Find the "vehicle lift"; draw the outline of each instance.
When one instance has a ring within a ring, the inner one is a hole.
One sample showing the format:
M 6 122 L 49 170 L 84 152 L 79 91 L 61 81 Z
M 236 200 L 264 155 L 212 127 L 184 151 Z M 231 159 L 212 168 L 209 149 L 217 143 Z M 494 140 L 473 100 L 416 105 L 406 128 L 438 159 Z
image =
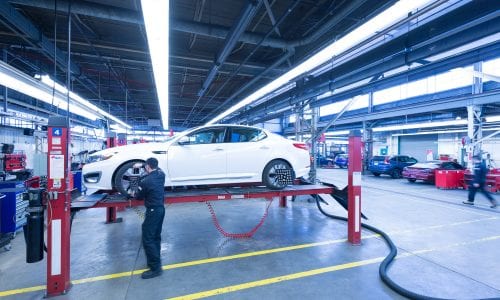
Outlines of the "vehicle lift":
M 50 297 L 64 294 L 68 292 L 71 286 L 70 275 L 70 234 L 72 217 L 77 210 L 92 208 L 111 208 L 142 206 L 145 202 L 134 199 L 129 199 L 100 193 L 79 197 L 72 196 L 72 185 L 70 171 L 68 167 L 69 159 L 68 151 L 69 137 L 69 128 L 67 119 L 63 117 L 50 117 L 48 124 L 48 178 L 46 191 L 41 189 L 30 189 L 25 197 L 30 203 L 28 209 L 28 224 L 25 230 L 27 238 L 27 263 L 36 262 L 43 259 L 43 211 L 45 206 L 48 212 L 47 241 L 47 283 L 46 296 Z M 344 208 L 348 208 L 348 241 L 354 245 L 361 245 L 361 158 L 362 148 L 360 131 L 352 131 L 349 137 L 349 151 L 350 163 L 348 169 L 348 186 L 341 191 L 333 185 L 321 184 L 299 185 L 292 185 L 281 190 L 272 190 L 262 187 L 241 187 L 217 188 L 205 190 L 193 190 L 166 192 L 165 204 L 226 200 L 263 198 L 268 199 L 279 198 L 279 207 L 287 207 L 287 196 L 331 194 Z

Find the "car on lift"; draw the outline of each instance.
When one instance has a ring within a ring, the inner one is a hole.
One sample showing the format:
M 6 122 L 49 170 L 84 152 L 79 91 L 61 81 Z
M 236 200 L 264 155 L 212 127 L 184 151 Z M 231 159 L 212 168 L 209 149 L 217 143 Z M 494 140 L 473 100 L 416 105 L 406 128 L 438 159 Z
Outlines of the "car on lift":
M 308 175 L 311 161 L 308 148 L 305 143 L 293 141 L 261 128 L 237 125 L 222 125 L 218 124 L 199 127 L 179 133 L 165 142 L 135 144 L 106 149 L 90 155 L 88 162 L 82 169 L 82 175 L 85 186 L 89 189 L 102 190 L 110 190 L 115 189 L 126 196 L 131 188 L 132 177 L 145 173 L 143 167 L 139 170 L 132 168 L 135 164 L 145 162 L 147 158 L 154 157 L 158 159 L 160 168 L 166 173 L 165 186 L 172 187 L 177 186 L 212 185 L 250 183 L 263 184 L 271 189 L 283 189 L 290 180 Z
M 422 163 L 417 163 L 413 165 L 403 168 L 402 176 L 410 182 L 416 182 L 416 180 L 421 180 L 428 183 L 434 183 L 436 171 L 441 170 L 463 170 L 466 168 L 461 165 L 455 162 L 451 161 L 430 161 Z
M 340 168 L 344 168 L 348 167 L 348 155 L 346 154 L 338 154 L 335 158 L 335 165 L 336 165 Z
M 389 175 L 394 179 L 401 178 L 403 169 L 418 162 L 415 158 L 405 155 L 395 155 L 393 156 L 374 156 L 370 159 L 368 169 L 375 176 L 380 176 L 381 174 L 385 174 Z

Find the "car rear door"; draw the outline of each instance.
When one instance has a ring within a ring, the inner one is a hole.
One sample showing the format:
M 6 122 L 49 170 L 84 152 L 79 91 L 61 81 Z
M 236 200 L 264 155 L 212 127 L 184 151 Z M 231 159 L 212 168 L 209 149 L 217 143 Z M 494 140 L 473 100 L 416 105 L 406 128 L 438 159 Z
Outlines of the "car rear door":
M 186 181 L 206 181 L 226 178 L 227 170 L 227 153 L 223 141 L 225 133 L 225 127 L 219 127 L 203 128 L 189 134 L 181 140 L 183 143 L 176 142 L 168 149 L 167 158 L 167 167 L 168 173 L 172 182 L 181 184 Z
M 250 178 L 252 177 L 260 181 L 263 168 L 268 161 L 272 150 L 272 146 L 264 131 L 257 128 L 232 126 L 228 128 L 228 136 L 226 137 L 227 163 L 227 174 L 228 178 L 236 179 L 239 178 Z

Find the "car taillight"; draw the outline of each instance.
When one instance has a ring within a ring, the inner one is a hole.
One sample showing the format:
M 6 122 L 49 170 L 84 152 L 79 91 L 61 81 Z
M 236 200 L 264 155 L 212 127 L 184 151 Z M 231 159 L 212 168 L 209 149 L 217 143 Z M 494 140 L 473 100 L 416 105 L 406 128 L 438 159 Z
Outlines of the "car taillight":
M 309 150 L 307 145 L 304 143 L 293 143 L 293 146 L 300 149 L 307 150 L 307 151 Z

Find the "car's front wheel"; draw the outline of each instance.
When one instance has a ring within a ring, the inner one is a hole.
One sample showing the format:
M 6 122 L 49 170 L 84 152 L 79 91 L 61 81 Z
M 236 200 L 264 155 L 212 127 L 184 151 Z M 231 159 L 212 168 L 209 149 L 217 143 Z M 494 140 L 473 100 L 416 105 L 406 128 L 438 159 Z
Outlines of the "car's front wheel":
M 416 182 L 416 179 L 412 178 L 408 178 L 407 180 L 412 183 Z
M 382 174 L 377 172 L 372 172 L 374 176 L 378 177 L 379 176 Z
M 286 162 L 282 160 L 273 160 L 267 164 L 263 171 L 262 177 L 262 181 L 268 188 L 272 189 L 276 189 L 276 190 L 285 188 L 290 182 L 290 180 L 293 180 L 293 170 L 290 165 Z M 284 178 L 288 176 L 292 178 Z
M 137 163 L 144 163 L 141 161 L 130 161 L 121 166 L 117 171 L 114 178 L 113 184 L 115 189 L 125 196 L 128 196 L 130 191 L 137 188 L 138 181 L 140 177 L 145 176 L 146 172 L 144 168 L 134 170 L 133 165 Z

